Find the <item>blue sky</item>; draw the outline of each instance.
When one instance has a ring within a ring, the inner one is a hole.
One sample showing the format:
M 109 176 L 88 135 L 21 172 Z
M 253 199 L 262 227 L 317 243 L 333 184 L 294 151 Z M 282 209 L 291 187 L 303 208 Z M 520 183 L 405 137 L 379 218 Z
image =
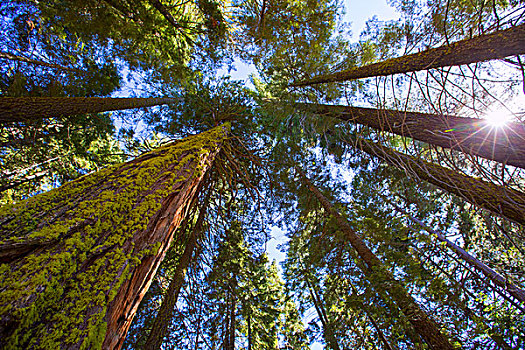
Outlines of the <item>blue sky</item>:
M 358 41 L 360 33 L 365 27 L 366 21 L 376 15 L 379 20 L 385 21 L 398 18 L 396 11 L 388 5 L 386 0 L 345 0 L 346 13 L 344 18 L 346 22 L 351 23 L 352 37 L 352 41 Z M 275 226 L 271 232 L 272 239 L 267 244 L 268 254 L 271 260 L 275 259 L 278 263 L 284 260 L 285 254 L 277 249 L 277 246 L 286 242 L 286 238 L 285 233 Z M 240 62 L 236 65 L 237 71 L 229 72 L 233 79 L 243 80 L 247 83 L 251 82 L 248 76 L 256 70 L 252 67 Z M 319 350 L 324 349 L 324 345 L 317 342 L 311 345 L 311 350 Z M 315 312 L 310 310 L 306 313 L 313 315 L 310 317 L 315 317 Z M 308 318 L 305 323 L 309 321 Z
M 398 14 L 396 13 L 395 9 L 388 5 L 386 0 L 346 0 L 345 5 L 346 13 L 344 17 L 345 21 L 351 24 L 352 37 L 352 41 L 358 41 L 360 34 L 365 27 L 366 21 L 376 15 L 378 19 L 384 21 L 398 18 Z M 247 84 L 251 84 L 249 77 L 249 75 L 255 72 L 255 67 L 249 65 L 238 60 L 235 63 L 235 69 L 229 73 L 232 79 L 245 81 Z M 223 74 L 227 74 L 225 70 Z

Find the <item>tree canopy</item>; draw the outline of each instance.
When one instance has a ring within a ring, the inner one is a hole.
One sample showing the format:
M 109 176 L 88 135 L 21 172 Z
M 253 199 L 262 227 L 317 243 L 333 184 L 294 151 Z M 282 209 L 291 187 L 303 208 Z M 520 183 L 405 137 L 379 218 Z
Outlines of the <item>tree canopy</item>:
M 389 21 L 370 18 L 358 40 L 352 40 L 345 18 L 345 4 L 340 1 L 253 0 L 226 2 L 218 0 L 33 1 L 18 0 L 0 4 L 0 344 L 1 349 L 313 349 L 519 349 L 525 347 L 525 80 L 524 49 L 525 7 L 522 1 L 407 0 L 389 1 L 399 17 Z M 253 68 L 249 81 L 235 81 L 227 74 L 241 62 Z

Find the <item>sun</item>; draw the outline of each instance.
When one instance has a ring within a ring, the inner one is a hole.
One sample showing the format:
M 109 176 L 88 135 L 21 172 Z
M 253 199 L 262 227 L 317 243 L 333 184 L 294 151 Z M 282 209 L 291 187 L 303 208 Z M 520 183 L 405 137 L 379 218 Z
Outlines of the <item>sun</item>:
M 496 128 L 500 128 L 504 126 L 511 120 L 512 116 L 511 114 L 507 113 L 507 111 L 493 109 L 485 113 L 484 119 L 488 125 L 493 127 Z

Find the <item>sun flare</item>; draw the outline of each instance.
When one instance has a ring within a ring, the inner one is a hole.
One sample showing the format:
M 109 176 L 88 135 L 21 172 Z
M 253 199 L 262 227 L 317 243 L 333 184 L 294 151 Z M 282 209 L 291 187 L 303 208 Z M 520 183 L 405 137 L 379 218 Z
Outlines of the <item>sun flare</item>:
M 500 128 L 504 126 L 509 122 L 512 117 L 512 115 L 510 115 L 504 111 L 496 110 L 492 110 L 487 113 L 486 113 L 484 118 L 488 125 L 489 125 L 493 127 Z

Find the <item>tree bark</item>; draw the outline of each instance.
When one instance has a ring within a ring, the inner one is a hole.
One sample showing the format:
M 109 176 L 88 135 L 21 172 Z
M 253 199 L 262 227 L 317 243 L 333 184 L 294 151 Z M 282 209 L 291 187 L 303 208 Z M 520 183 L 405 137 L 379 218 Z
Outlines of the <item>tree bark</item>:
M 403 56 L 364 66 L 330 74 L 318 76 L 313 78 L 291 84 L 292 88 L 330 82 L 337 82 L 372 77 L 411 72 L 449 66 L 454 66 L 504 58 L 510 56 L 525 54 L 525 23 L 508 29 L 478 36 L 471 39 L 466 39 L 447 45 L 422 51 L 418 53 Z
M 164 338 L 167 335 L 168 327 L 173 317 L 173 311 L 176 305 L 184 280 L 186 273 L 192 257 L 205 216 L 206 209 L 204 205 L 200 211 L 195 227 L 191 231 L 183 253 L 178 264 L 160 308 L 156 317 L 149 335 L 143 349 L 149 350 L 160 349 Z
M 158 0 L 148 0 L 149 3 L 163 15 L 163 16 L 174 28 L 179 29 L 184 28 L 173 16 L 170 12 L 168 8 Z
M 444 148 L 456 150 L 502 163 L 525 169 L 525 125 L 518 123 L 508 123 L 502 128 L 493 128 L 482 119 L 468 118 L 444 115 L 381 109 L 301 103 L 296 105 L 299 109 L 323 116 L 330 116 L 341 120 L 368 126 L 377 130 L 384 131 L 411 138 Z
M 525 225 L 525 193 L 509 188 L 501 186 L 473 177 L 467 176 L 450 169 L 396 151 L 376 143 L 359 138 L 356 142 L 356 146 L 363 151 L 403 170 L 410 176 L 429 182 L 446 191 L 462 198 L 476 206 L 490 211 L 499 216 L 504 217 L 521 225 Z
M 507 343 L 502 335 L 497 330 L 492 328 L 491 323 L 483 317 L 477 315 L 475 310 L 468 307 L 468 305 L 460 298 L 458 298 L 447 289 L 443 292 L 448 296 L 444 299 L 452 305 L 463 312 L 464 317 L 471 319 L 474 323 L 476 328 L 486 334 L 503 350 L 512 350 L 513 348 Z M 431 254 L 427 255 L 419 250 L 420 254 L 413 254 L 414 259 L 418 260 L 422 268 L 425 263 L 432 265 L 435 269 L 444 274 L 451 280 L 458 285 L 461 285 L 462 289 L 466 290 L 465 286 L 461 283 L 458 282 L 452 277 L 440 266 L 432 258 Z M 477 295 L 469 295 L 475 299 L 476 299 Z
M 412 325 L 414 329 L 429 346 L 432 349 L 454 349 L 450 343 L 447 336 L 441 332 L 438 325 L 430 318 L 426 314 L 419 306 L 412 296 L 409 295 L 407 291 L 384 266 L 381 260 L 367 247 L 365 243 L 350 226 L 345 218 L 342 217 L 333 205 L 310 181 L 299 168 L 298 170 L 302 177 L 304 182 L 323 207 L 327 213 L 334 217 L 339 227 L 345 234 L 349 242 L 366 265 L 365 274 L 373 273 L 375 275 L 369 281 L 379 290 L 386 290 L 391 297 Z M 380 279 L 384 281 L 379 283 Z
M 378 336 L 382 343 L 385 349 L 390 350 L 394 350 L 394 348 L 390 343 L 377 323 L 371 314 L 367 309 L 367 307 L 361 299 L 356 288 L 350 280 L 349 279 L 347 280 L 351 288 L 353 293 L 357 299 L 359 303 L 360 308 L 363 310 L 367 318 L 369 319 L 376 331 Z
M 498 273 L 457 245 L 449 240 L 440 232 L 432 229 L 418 219 L 414 217 L 398 206 L 393 203 L 389 203 L 393 205 L 395 210 L 405 215 L 408 219 L 422 227 L 425 230 L 436 237 L 441 242 L 445 243 L 447 247 L 453 251 L 456 255 L 470 266 L 485 276 L 497 286 L 501 287 L 508 293 L 521 302 L 525 304 L 525 291 L 516 286 Z
M 49 170 L 44 170 L 31 175 L 25 177 L 25 178 L 13 180 L 9 180 L 3 184 L 1 180 L 0 183 L 0 194 L 10 189 L 16 188 L 17 187 L 25 183 L 38 180 L 42 178 L 48 174 Z
M 46 118 L 92 113 L 147 107 L 178 102 L 176 98 L 110 98 L 88 97 L 0 97 L 0 123 L 15 122 L 24 122 Z
M 326 341 L 333 350 L 340 350 L 340 348 L 336 338 L 335 337 L 331 326 L 328 318 L 326 314 L 324 306 L 321 299 L 317 294 L 311 282 L 310 281 L 306 272 L 306 268 L 303 266 L 304 271 L 303 275 L 305 282 L 307 285 L 310 296 L 322 325 L 323 327 L 323 334 L 326 339 Z
M 86 71 L 79 69 L 72 68 L 63 66 L 56 64 L 50 63 L 43 61 L 28 58 L 23 56 L 15 55 L 11 54 L 7 52 L 0 51 L 0 58 L 9 59 L 9 60 L 25 62 L 30 64 L 44 66 L 50 68 L 61 70 L 68 71 L 81 74 L 86 74 Z
M 226 125 L 157 149 L 128 162 L 82 177 L 59 188 L 18 203 L 0 208 L 0 253 L 6 253 L 16 244 L 15 254 L 4 254 L 0 266 L 0 337 L 5 348 L 94 349 L 119 349 L 141 300 L 148 288 L 198 187 L 225 139 L 230 127 Z

